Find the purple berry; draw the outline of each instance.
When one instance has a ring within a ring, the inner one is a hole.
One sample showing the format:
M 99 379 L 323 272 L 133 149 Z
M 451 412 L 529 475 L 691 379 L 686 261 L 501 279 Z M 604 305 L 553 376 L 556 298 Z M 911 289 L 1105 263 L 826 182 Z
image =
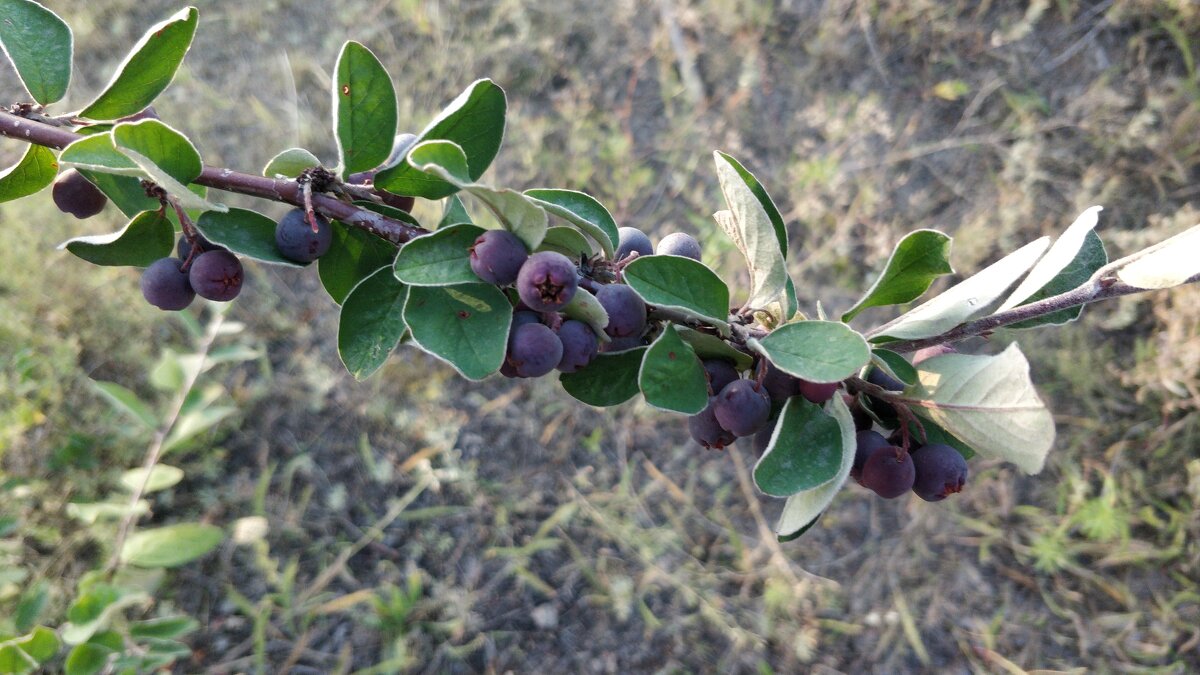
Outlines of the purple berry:
M 766 373 L 763 380 L 763 385 L 770 398 L 778 402 L 784 402 L 789 398 L 799 394 L 800 380 L 783 371 L 768 361 L 766 368 Z
M 849 409 L 854 422 L 856 431 L 867 431 L 872 429 L 873 425 L 873 421 L 854 395 L 846 394 L 843 399 Z
M 620 227 L 618 230 L 619 240 L 616 252 L 615 259 L 619 261 L 635 251 L 641 256 L 653 254 L 653 246 L 648 236 L 637 228 L 629 227 Z
M 768 448 L 775 429 L 774 425 L 768 424 L 756 433 L 753 438 L 753 447 L 757 454 L 762 455 Z
M 822 404 L 832 398 L 839 388 L 840 383 L 816 383 L 801 379 L 798 382 L 798 393 L 810 402 L 817 404 Z
M 727 386 L 731 383 L 739 379 L 740 375 L 734 366 L 727 361 L 720 359 L 707 359 L 702 362 L 704 367 L 709 384 L 711 396 L 719 393 Z
M 861 484 L 887 500 L 898 497 L 912 489 L 916 477 L 912 456 L 902 448 L 888 445 L 875 450 L 864 463 L 861 475 Z
M 566 320 L 558 330 L 558 336 L 562 344 L 562 356 L 560 362 L 556 365 L 558 370 L 565 373 L 571 373 L 588 365 L 598 352 L 599 342 L 597 336 L 589 325 L 577 320 Z
M 520 326 L 535 323 L 541 323 L 541 316 L 535 312 L 527 310 L 518 310 L 514 312 L 510 333 Z
M 629 336 L 631 337 L 613 338 L 608 342 L 601 344 L 599 350 L 602 353 L 611 353 L 624 351 L 640 347 L 643 345 L 641 336 Z
M 877 450 L 891 445 L 887 439 L 877 432 L 869 431 L 859 431 L 856 435 L 856 451 L 850 475 L 861 484 L 863 467 L 870 456 Z
M 951 446 L 942 444 L 929 444 L 916 449 L 911 454 L 915 472 L 915 479 L 912 489 L 921 499 L 932 502 L 941 500 L 952 494 L 959 492 L 963 489 L 968 473 L 967 463 L 960 453 Z
M 510 334 L 507 359 L 517 374 L 522 377 L 539 377 L 548 373 L 556 367 L 562 359 L 563 345 L 558 336 L 547 326 L 540 324 L 527 324 L 519 327 Z
M 688 422 L 689 431 L 693 439 L 703 447 L 710 449 L 721 450 L 736 441 L 736 436 L 722 427 L 715 417 L 714 408 L 715 398 L 710 398 L 709 404 L 698 414 L 689 417 Z
M 195 293 L 206 299 L 217 301 L 230 301 L 240 293 L 243 281 L 243 269 L 239 260 L 231 252 L 213 250 L 201 254 L 192 261 L 188 274 L 190 284 Z
M 686 257 L 699 261 L 701 260 L 701 248 L 696 239 L 685 233 L 676 232 L 668 235 L 660 240 L 655 252 L 659 255 L 674 255 Z
M 565 306 L 572 298 L 578 287 L 578 279 L 575 265 L 565 256 L 557 252 L 543 251 L 531 255 L 521 267 L 517 278 L 516 285 L 520 298 L 531 310 L 545 312 L 556 311 Z
M 198 246 L 197 256 L 201 253 L 208 251 L 221 250 L 228 250 L 223 247 L 213 244 L 201 234 L 197 233 L 196 238 Z M 187 260 L 191 253 L 193 247 L 186 237 L 181 237 L 177 245 L 177 256 L 182 260 Z
M 103 208 L 107 202 L 107 198 L 102 191 L 89 181 L 75 169 L 71 169 L 62 173 L 55 181 L 52 188 L 52 199 L 58 209 L 79 219 L 84 219 L 97 215 Z
M 640 336 L 646 327 L 647 311 L 645 303 L 630 286 L 620 284 L 610 284 L 600 288 L 595 296 L 608 315 L 608 323 L 604 330 L 611 338 Z
M 186 308 L 196 296 L 189 283 L 189 274 L 182 270 L 183 261 L 175 258 L 163 258 L 156 261 L 146 268 L 142 275 L 140 283 L 142 294 L 149 303 L 163 310 L 176 311 Z
M 512 284 L 517 278 L 522 266 L 529 257 L 525 244 L 516 236 L 506 230 L 489 230 L 480 235 L 469 249 L 471 269 L 483 280 L 493 284 L 504 286 Z
M 328 221 L 319 214 L 314 215 L 319 229 L 315 233 L 303 209 L 294 209 L 286 214 L 278 223 L 275 232 L 277 248 L 284 257 L 297 262 L 306 263 L 316 260 L 327 252 L 332 242 L 333 231 Z
M 874 384 L 890 391 L 902 391 L 907 387 L 904 383 L 892 377 L 877 367 L 872 367 L 868 373 L 866 378 L 869 383 Z
M 763 427 L 768 421 L 770 414 L 770 402 L 766 392 L 752 380 L 740 379 L 723 388 L 712 405 L 717 420 L 723 428 L 739 437 L 751 435 Z

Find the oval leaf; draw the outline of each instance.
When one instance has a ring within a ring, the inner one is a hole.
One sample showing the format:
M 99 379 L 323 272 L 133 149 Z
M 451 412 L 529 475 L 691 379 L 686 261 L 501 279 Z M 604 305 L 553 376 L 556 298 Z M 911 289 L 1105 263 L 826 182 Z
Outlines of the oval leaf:
M 363 380 L 380 368 L 398 344 L 407 328 L 404 317 L 404 306 L 408 296 L 408 288 L 394 277 L 390 269 L 381 268 L 358 284 L 346 298 L 339 317 L 338 340 L 339 354 L 348 371 L 357 379 Z
M 675 309 L 718 326 L 725 327 L 729 312 L 729 290 L 722 280 L 709 268 L 700 262 L 680 256 L 656 255 L 637 258 L 623 269 L 623 280 L 650 305 Z
M 861 311 L 870 307 L 901 304 L 913 301 L 925 293 L 936 278 L 942 275 L 953 273 L 949 260 L 952 239 L 943 233 L 932 230 L 917 230 L 905 236 L 894 248 L 881 274 L 871 287 L 855 305 L 841 316 L 843 321 L 849 321 Z
M 788 276 L 783 253 L 774 225 L 760 201 L 726 155 L 714 153 L 720 185 L 729 210 L 714 214 L 715 219 L 745 257 L 749 271 L 751 288 L 746 307 L 767 311 L 775 316 L 776 320 L 783 321 L 784 295 Z
M 105 266 L 127 266 L 144 267 L 161 258 L 170 256 L 175 244 L 175 230 L 171 223 L 158 211 L 145 211 L 133 217 L 122 230 L 109 234 L 78 237 L 63 243 L 59 247 L 93 264 Z
M 67 90 L 71 78 L 73 51 L 73 35 L 67 24 L 52 11 L 31 0 L 0 0 L 0 41 L 0 46 L 11 61 L 22 83 L 33 99 L 41 105 L 48 105 L 62 99 Z
M 574 228 L 562 226 L 548 228 L 538 251 L 553 251 L 561 253 L 573 261 L 578 261 L 582 258 L 590 258 L 593 254 L 592 245 L 584 235 Z
M 838 424 L 841 435 L 841 453 L 839 469 L 832 479 L 816 487 L 790 496 L 785 504 L 776 527 L 776 533 L 782 539 L 793 539 L 811 526 L 832 501 L 834 497 L 844 484 L 852 468 L 856 447 L 854 422 L 849 410 L 841 396 L 834 396 L 826 406 L 825 410 Z
M 576 292 L 570 301 L 561 311 L 566 317 L 587 323 L 595 332 L 601 342 L 609 342 L 609 337 L 603 332 L 609 321 L 607 312 L 596 297 L 591 292 Z
M 60 163 L 91 171 L 140 178 L 145 174 L 135 162 L 116 148 L 111 132 L 106 132 L 81 138 L 68 145 L 59 156 Z M 144 197 L 145 191 L 139 186 L 138 190 Z
M 275 243 L 275 234 L 276 222 L 264 215 L 247 209 L 233 208 L 226 212 L 206 211 L 195 222 L 196 228 L 211 242 L 225 247 L 235 253 L 266 263 L 297 267 L 306 266 L 286 258 L 279 253 Z
M 701 359 L 717 358 L 732 362 L 738 371 L 745 371 L 753 365 L 753 357 L 749 354 L 734 348 L 729 343 L 715 335 L 694 330 L 688 327 L 676 326 L 681 338 L 691 345 Z
M 1003 304 L 994 311 L 1002 312 L 1026 303 L 1033 295 L 1053 280 L 1069 265 L 1075 260 L 1086 240 L 1098 223 L 1098 215 L 1103 207 L 1093 206 L 1084 211 L 1064 232 L 1055 242 Z
M 785 224 L 781 214 L 764 187 L 754 174 L 745 168 L 737 159 L 726 153 L 716 152 L 716 155 L 722 159 L 736 172 L 738 176 L 759 202 L 767 215 L 774 229 L 782 255 L 786 258 L 788 254 L 788 237 Z
M 525 195 L 533 199 L 548 212 L 570 222 L 594 239 L 601 247 L 606 257 L 612 258 L 619 241 L 618 227 L 610 212 L 598 200 L 582 192 L 562 189 L 531 189 L 524 191 Z
M 148 429 L 155 429 L 158 425 L 158 419 L 147 405 L 132 391 L 114 382 L 97 381 L 93 380 L 91 384 L 98 393 L 116 409 L 128 415 Z
M 404 318 L 410 329 L 414 342 L 424 350 L 446 361 L 468 380 L 480 380 L 497 371 L 503 363 L 512 316 L 512 306 L 502 291 L 491 284 L 474 283 L 445 287 L 411 287 L 404 311 Z
M 794 376 L 816 383 L 830 383 L 843 381 L 857 372 L 870 361 L 870 350 L 863 336 L 841 322 L 811 320 L 794 322 L 780 327 L 758 341 L 751 340 L 752 346 L 765 355 L 778 368 Z
M 218 546 L 225 536 L 221 528 L 211 525 L 196 523 L 184 523 L 153 529 L 144 529 L 136 532 L 128 538 L 122 548 L 120 557 L 123 562 L 140 567 L 156 568 L 161 567 L 175 567 L 189 562 L 206 554 Z
M 350 174 L 372 169 L 384 163 L 391 152 L 397 125 L 397 108 L 395 91 L 389 75 L 379 59 L 361 43 L 350 41 L 344 44 L 335 65 L 333 87 L 334 124 L 340 164 L 340 174 L 344 178 Z
M 52 183 L 57 175 L 58 163 L 53 153 L 47 148 L 30 144 L 21 160 L 14 166 L 0 173 L 0 202 L 10 201 L 36 193 Z
M 136 492 L 144 486 L 143 494 L 167 489 L 179 483 L 184 477 L 184 471 L 176 467 L 157 463 L 149 472 L 144 468 L 131 469 L 123 473 L 120 479 L 122 486 L 132 493 Z
M 281 152 L 271 159 L 263 169 L 262 174 L 269 178 L 294 178 L 307 169 L 321 166 L 320 160 L 308 150 L 301 148 L 291 148 Z
M 1200 224 L 1171 238 L 1152 248 L 1151 252 L 1139 258 L 1117 271 L 1118 278 L 1131 286 L 1144 289 L 1166 289 L 1186 283 L 1200 276 Z
M 701 412 L 708 405 L 708 382 L 704 368 L 691 346 L 680 338 L 672 324 L 667 324 L 662 333 L 646 351 L 638 374 L 638 385 L 648 404 L 659 409 L 691 415 Z
M 1083 245 L 1072 262 L 1048 283 L 1021 304 L 1028 304 L 1072 290 L 1088 282 L 1099 269 L 1108 263 L 1108 256 L 1103 241 L 1093 230 L 1086 235 Z M 1046 325 L 1059 325 L 1068 323 L 1078 318 L 1084 306 L 1074 306 L 1024 321 L 1006 325 L 1007 329 L 1026 329 Z
M 203 167 L 200 154 L 188 139 L 179 132 L 158 120 L 146 119 L 135 122 L 118 124 L 111 132 L 114 143 L 119 150 L 130 157 L 141 156 L 153 163 L 158 169 L 170 176 L 179 183 L 185 185 L 195 180 L 200 174 Z
M 485 229 L 469 224 L 460 224 L 437 230 L 433 233 L 413 239 L 401 247 L 394 264 L 394 274 L 399 280 L 414 286 L 445 286 L 468 283 L 477 283 L 481 280 L 470 268 L 470 248 Z
M 842 433 L 839 423 L 819 406 L 797 396 L 788 399 L 775 425 L 769 445 L 755 467 L 753 473 L 755 484 L 765 494 L 775 497 L 788 497 L 799 492 L 810 490 L 834 479 L 839 472 L 844 452 Z
M 396 257 L 397 249 L 387 241 L 371 235 L 358 228 L 351 228 L 337 221 L 331 221 L 334 232 L 333 240 L 328 251 L 318 259 L 318 271 L 322 284 L 336 304 L 341 305 L 354 286 L 380 268 L 390 266 Z
M 878 365 L 887 375 L 907 385 L 914 385 L 918 379 L 916 368 L 902 355 L 886 349 L 874 349 L 872 353 L 872 361 Z
M 589 365 L 573 373 L 560 374 L 560 382 L 567 393 L 581 402 L 598 407 L 606 407 L 618 405 L 627 401 L 639 393 L 638 378 L 646 347 L 639 347 L 621 352 L 598 354 Z
M 115 75 L 99 96 L 79 113 L 80 117 L 99 120 L 113 120 L 141 112 L 169 85 L 189 48 L 196 29 L 198 14 L 196 8 L 188 7 L 164 21 L 152 26 L 141 38 L 118 68 Z

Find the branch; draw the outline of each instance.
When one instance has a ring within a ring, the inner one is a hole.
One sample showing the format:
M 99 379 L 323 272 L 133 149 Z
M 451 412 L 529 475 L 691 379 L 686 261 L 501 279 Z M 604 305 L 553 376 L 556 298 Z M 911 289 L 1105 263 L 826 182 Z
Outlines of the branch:
M 364 230 L 371 234 L 398 245 L 429 232 L 425 229 L 388 217 L 324 194 L 312 194 L 312 202 L 315 210 L 327 217 Z M 216 189 L 290 204 L 302 208 L 304 204 L 301 186 L 294 180 L 279 180 L 206 165 L 201 174 L 193 183 Z M 63 128 L 0 111 L 0 135 L 25 142 L 60 150 L 83 136 Z

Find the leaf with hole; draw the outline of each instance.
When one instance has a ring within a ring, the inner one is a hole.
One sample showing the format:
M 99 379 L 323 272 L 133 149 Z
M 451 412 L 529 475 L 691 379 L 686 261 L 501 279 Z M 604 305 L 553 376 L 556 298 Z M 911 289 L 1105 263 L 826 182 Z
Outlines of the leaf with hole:
M 370 50 L 358 42 L 348 41 L 343 46 L 335 65 L 332 92 L 335 136 L 340 162 L 340 174 L 343 179 L 350 174 L 373 169 L 386 161 L 392 149 L 397 125 L 397 108 L 395 91 L 390 77 L 384 66 Z

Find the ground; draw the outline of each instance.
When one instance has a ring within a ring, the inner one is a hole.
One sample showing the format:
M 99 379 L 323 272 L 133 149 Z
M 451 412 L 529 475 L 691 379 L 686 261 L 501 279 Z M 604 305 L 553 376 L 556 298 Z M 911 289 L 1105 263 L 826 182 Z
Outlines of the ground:
M 151 612 L 175 606 L 201 621 L 180 672 L 1023 672 L 1027 670 L 1178 673 L 1200 670 L 1200 457 L 1200 291 L 1188 288 L 1096 306 L 1071 326 L 977 340 L 967 350 L 990 353 L 1017 337 L 1033 363 L 1033 379 L 1056 413 L 1059 438 L 1043 473 L 1030 477 L 1005 464 L 976 458 L 967 491 L 947 502 L 883 501 L 855 486 L 845 489 L 814 529 L 796 542 L 779 545 L 769 531 L 780 503 L 756 496 L 748 477 L 752 449 L 705 452 L 689 440 L 683 420 L 634 403 L 599 411 L 572 401 L 553 380 L 465 382 L 435 360 L 405 347 L 374 378 L 360 384 L 344 373 L 336 353 L 337 312 L 313 273 L 257 266 L 224 319 L 243 328 L 217 344 L 250 348 L 256 357 L 208 371 L 201 383 L 236 412 L 167 460 L 187 472 L 181 485 L 153 496 L 151 523 L 201 520 L 224 526 L 263 516 L 268 533 L 171 572 Z M 1086 206 L 1104 204 L 1100 232 L 1114 255 L 1157 241 L 1200 221 L 1200 8 L 1186 0 L 1012 2 L 736 0 L 586 2 L 427 0 L 243 3 L 202 2 L 200 31 L 180 77 L 155 107 L 166 121 L 191 134 L 208 163 L 255 172 L 278 150 L 301 144 L 331 162 L 328 76 L 340 44 L 354 38 L 374 50 L 399 82 L 401 125 L 415 131 L 475 77 L 492 77 L 509 93 L 508 133 L 489 180 L 504 186 L 581 188 L 605 201 L 620 224 L 697 234 L 723 277 L 741 279 L 740 260 L 710 220 L 721 204 L 710 152 L 728 151 L 754 170 L 783 210 L 792 243 L 789 264 L 804 307 L 845 308 L 870 281 L 900 235 L 923 226 L 955 235 L 953 262 L 961 276 L 1038 235 L 1058 233 Z M 47 617 L 61 616 L 79 574 L 107 554 L 105 543 L 65 514 L 65 504 L 114 493 L 120 471 L 139 463 L 148 441 L 95 395 L 87 378 L 114 381 L 165 404 L 151 377 L 160 352 L 196 348 L 187 323 L 142 305 L 132 271 L 93 268 L 52 248 L 63 238 L 119 228 L 115 210 L 83 223 L 57 213 L 43 194 L 0 209 L 0 467 L 12 495 L 0 501 L 5 522 L 0 604 L 10 595 L 14 570 L 53 589 Z M 77 29 L 76 78 L 67 108 L 99 90 L 133 39 L 178 7 L 159 0 L 47 1 Z M 12 72 L 0 69 L 0 98 L 18 99 Z M 883 309 L 863 313 L 863 327 L 891 316 Z M 206 323 L 216 315 L 198 304 L 191 315 Z M 6 160 L 21 148 L 0 142 Z

